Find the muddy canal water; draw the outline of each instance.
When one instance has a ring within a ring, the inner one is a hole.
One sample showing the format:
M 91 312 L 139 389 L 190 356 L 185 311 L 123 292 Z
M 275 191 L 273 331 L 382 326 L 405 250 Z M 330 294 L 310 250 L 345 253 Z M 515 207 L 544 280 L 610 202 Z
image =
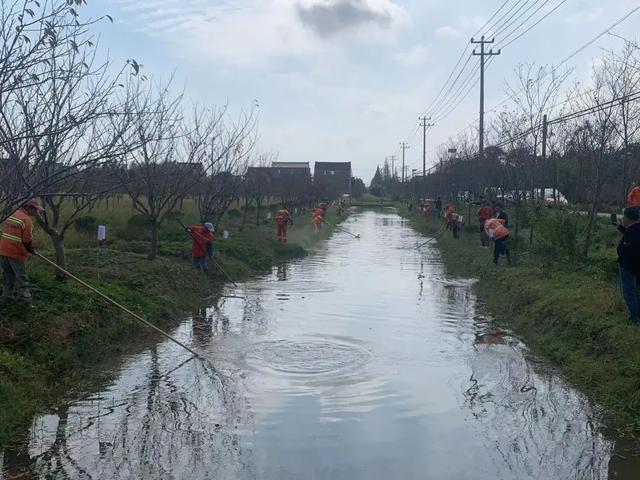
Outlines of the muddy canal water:
M 24 445 L 4 452 L 0 478 L 157 479 L 369 479 L 584 479 L 635 478 L 632 467 L 617 453 L 620 444 L 605 433 L 589 404 L 546 365 L 527 354 L 525 345 L 511 336 L 494 332 L 472 290 L 472 280 L 447 277 L 435 246 L 415 250 L 420 237 L 392 210 L 364 211 L 351 216 L 343 226 L 361 235 L 360 241 L 339 231 L 307 258 L 277 268 L 270 274 L 225 291 L 218 304 L 194 309 L 193 316 L 172 332 L 210 360 L 215 369 L 190 357 L 174 344 L 162 341 L 126 358 L 118 368 L 107 372 L 98 387 L 35 419 Z

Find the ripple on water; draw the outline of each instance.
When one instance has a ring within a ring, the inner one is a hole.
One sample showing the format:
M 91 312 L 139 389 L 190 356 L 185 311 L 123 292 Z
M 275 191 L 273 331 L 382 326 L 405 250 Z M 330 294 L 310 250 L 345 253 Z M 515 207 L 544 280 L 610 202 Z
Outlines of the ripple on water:
M 351 375 L 366 364 L 370 356 L 369 352 L 362 347 L 344 340 L 328 339 L 315 339 L 296 341 L 285 340 L 267 341 L 255 344 L 245 357 L 248 364 L 255 369 L 272 374 L 307 380 L 311 379 L 340 378 Z

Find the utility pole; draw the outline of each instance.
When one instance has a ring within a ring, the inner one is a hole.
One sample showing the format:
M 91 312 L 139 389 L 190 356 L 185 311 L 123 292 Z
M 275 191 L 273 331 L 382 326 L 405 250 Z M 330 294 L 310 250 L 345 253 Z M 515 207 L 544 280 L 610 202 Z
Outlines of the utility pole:
M 402 153 L 402 173 L 401 178 L 403 185 L 405 182 L 405 155 L 406 149 L 410 148 L 410 146 L 405 142 L 401 142 L 400 147 L 401 145 Z
M 430 117 L 420 117 L 421 123 L 422 121 L 421 125 L 423 128 L 423 178 L 426 177 L 426 131 L 427 127 L 432 127 L 436 124 L 432 123 L 426 123 L 432 118 Z
M 485 61 L 485 57 L 489 56 L 497 56 L 501 54 L 501 48 L 496 53 L 493 50 L 485 51 L 485 44 L 494 44 L 495 38 L 485 40 L 484 34 L 478 42 L 472 38 L 470 43 L 476 45 L 480 45 L 480 52 L 477 52 L 475 48 L 472 54 L 474 56 L 480 56 L 480 109 L 479 132 L 479 155 L 480 159 L 484 158 L 484 81 Z
M 392 181 L 395 176 L 395 163 L 396 157 L 397 156 L 393 155 L 390 157 L 392 166 L 391 171 L 391 180 L 392 178 Z

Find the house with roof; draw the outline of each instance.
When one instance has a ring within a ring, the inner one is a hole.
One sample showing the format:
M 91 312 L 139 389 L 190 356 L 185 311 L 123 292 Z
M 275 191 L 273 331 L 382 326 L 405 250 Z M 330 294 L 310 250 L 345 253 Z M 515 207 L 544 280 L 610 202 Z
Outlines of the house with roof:
M 315 162 L 314 171 L 314 189 L 317 196 L 326 199 L 332 199 L 337 198 L 345 194 L 351 194 L 351 185 L 352 171 L 351 162 Z

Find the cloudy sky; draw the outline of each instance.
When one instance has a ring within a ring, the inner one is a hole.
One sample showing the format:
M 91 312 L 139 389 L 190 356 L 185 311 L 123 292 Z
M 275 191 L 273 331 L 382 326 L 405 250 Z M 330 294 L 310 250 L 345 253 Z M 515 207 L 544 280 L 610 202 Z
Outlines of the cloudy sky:
M 486 29 L 495 25 L 496 46 L 503 46 L 552 10 L 558 8 L 525 35 L 504 48 L 487 71 L 487 111 L 505 98 L 505 82 L 512 81 L 514 65 L 526 61 L 543 65 L 558 63 L 640 4 L 638 0 L 449 0 L 109 0 L 89 3 L 89 15 L 108 13 L 114 17 L 114 24 L 104 23 L 100 28 L 103 45 L 108 47 L 115 62 L 133 58 L 143 64 L 147 75 L 167 77 L 174 71 L 191 98 L 218 104 L 229 103 L 233 109 L 249 108 L 258 100 L 260 116 L 260 149 L 279 153 L 282 161 L 353 161 L 355 174 L 369 180 L 377 166 L 387 155 L 398 155 L 400 141 L 410 141 L 406 162 L 413 168 L 421 168 L 421 134 L 416 135 L 417 118 L 432 103 L 473 35 L 498 11 Z M 478 92 L 477 88 L 446 117 L 453 103 L 448 99 L 433 113 L 442 119 L 429 133 L 428 165 L 435 163 L 435 147 L 478 118 Z M 607 34 L 569 62 L 576 78 L 586 78 L 591 60 L 605 48 L 620 46 L 621 40 Z M 630 38 L 637 38 L 640 16 L 639 11 L 612 31 Z M 469 61 L 469 73 L 476 58 Z M 465 64 L 469 49 L 460 65 Z M 532 14 L 528 23 L 520 24 Z

